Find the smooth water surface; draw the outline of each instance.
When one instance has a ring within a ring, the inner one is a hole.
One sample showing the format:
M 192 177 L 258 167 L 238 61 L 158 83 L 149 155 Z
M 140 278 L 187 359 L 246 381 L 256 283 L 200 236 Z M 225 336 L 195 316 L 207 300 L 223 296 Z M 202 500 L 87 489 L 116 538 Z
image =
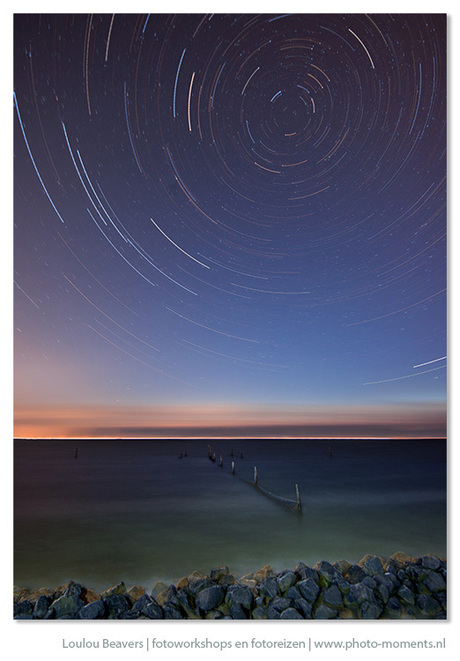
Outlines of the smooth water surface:
M 155 440 L 15 441 L 15 584 L 29 587 L 56 586 L 71 579 L 101 590 L 122 580 L 128 585 L 139 584 L 149 590 L 156 580 L 174 581 L 196 569 L 204 573 L 224 564 L 239 576 L 269 563 L 276 570 L 295 567 L 299 560 L 311 565 L 320 559 L 357 561 L 367 553 L 387 555 L 399 550 L 415 555 L 430 553 L 446 556 L 446 443 L 438 440 L 381 441 L 345 440 L 266 441 L 237 439 L 233 441 Z M 295 500 L 295 483 L 299 485 L 302 502 L 301 516 L 258 492 L 252 485 L 253 467 L 257 466 L 260 486 L 282 497 Z M 208 459 L 208 442 L 218 456 L 215 463 Z M 231 460 L 235 462 L 236 475 L 231 473 Z M 222 453 L 223 467 L 218 464 Z

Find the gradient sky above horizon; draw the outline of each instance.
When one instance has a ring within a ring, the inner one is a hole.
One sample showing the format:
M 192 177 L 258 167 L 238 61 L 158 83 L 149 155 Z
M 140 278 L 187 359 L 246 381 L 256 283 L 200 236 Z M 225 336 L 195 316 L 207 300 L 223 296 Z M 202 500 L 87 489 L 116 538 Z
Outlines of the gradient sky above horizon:
M 292 425 L 342 425 L 344 434 L 393 426 L 393 435 L 406 434 L 412 425 L 420 436 L 445 434 L 446 368 L 446 24 L 444 15 L 398 14 L 221 15 L 20 15 L 14 17 L 14 125 L 15 435 L 80 435 L 140 428 L 230 425 Z

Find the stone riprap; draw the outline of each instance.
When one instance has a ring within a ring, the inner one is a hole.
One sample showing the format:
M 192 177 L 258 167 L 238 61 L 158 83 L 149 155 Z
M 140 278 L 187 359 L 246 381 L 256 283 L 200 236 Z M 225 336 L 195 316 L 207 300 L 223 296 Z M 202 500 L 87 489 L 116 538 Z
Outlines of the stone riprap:
M 107 619 L 229 619 L 233 620 L 248 619 L 260 620 L 269 619 L 292 620 L 299 619 L 446 619 L 446 561 L 433 555 L 412 558 L 399 551 L 388 558 L 368 555 L 355 565 L 344 560 L 333 563 L 322 561 L 310 568 L 300 561 L 295 569 L 275 573 L 269 565 L 239 578 L 232 575 L 227 567 L 220 567 L 211 571 L 208 577 L 196 572 L 172 585 L 157 582 L 149 595 L 140 585 L 127 589 L 123 582 L 101 593 L 72 582 L 53 590 L 44 588 L 37 590 L 15 587 L 14 602 L 14 619 L 71 619 L 84 620 Z

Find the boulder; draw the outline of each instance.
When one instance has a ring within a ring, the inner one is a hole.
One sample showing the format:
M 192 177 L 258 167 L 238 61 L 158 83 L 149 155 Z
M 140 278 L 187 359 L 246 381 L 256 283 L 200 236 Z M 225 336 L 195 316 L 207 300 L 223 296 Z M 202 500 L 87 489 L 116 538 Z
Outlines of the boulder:
M 312 615 L 312 604 L 302 597 L 301 597 L 294 600 L 294 608 L 301 614 L 303 619 L 311 619 Z
M 373 576 L 377 574 L 383 574 L 384 572 L 383 566 L 381 560 L 377 555 L 368 559 L 363 563 L 362 568 L 365 573 L 369 576 Z
M 14 617 L 17 618 L 21 616 L 27 615 L 31 617 L 34 609 L 34 604 L 30 601 L 26 599 L 22 600 L 14 605 Z
M 118 594 L 125 595 L 127 594 L 126 586 L 125 586 L 124 582 L 121 582 L 111 587 L 104 591 L 101 595 L 102 599 L 106 599 L 105 598 L 114 594 Z
M 159 606 L 163 607 L 167 603 L 177 605 L 177 597 L 178 591 L 175 585 L 171 585 L 156 595 L 155 599 Z
M 104 603 L 102 600 L 97 600 L 89 603 L 82 607 L 77 614 L 77 619 L 90 619 L 88 620 L 102 619 L 105 617 L 106 611 Z
M 344 574 L 344 578 L 351 584 L 356 584 L 360 582 L 364 579 L 366 575 L 363 569 L 359 565 L 355 564 L 349 567 Z
M 154 585 L 151 592 L 151 597 L 156 598 L 158 594 L 167 590 L 169 586 L 165 583 L 161 581 L 157 581 Z
M 424 584 L 430 593 L 443 592 L 446 590 L 446 583 L 443 577 L 438 573 L 434 571 L 429 571 L 429 572 L 423 581 Z
M 135 603 L 142 595 L 146 593 L 144 588 L 140 586 L 132 586 L 128 591 L 128 595 L 133 603 Z
M 378 619 L 382 611 L 382 609 L 375 600 L 371 601 L 373 602 L 365 601 L 360 604 L 359 611 L 360 617 L 363 619 Z
M 241 605 L 237 603 L 233 603 L 229 606 L 228 610 L 228 614 L 235 620 L 248 619 L 248 611 L 244 609 Z
M 438 601 L 432 597 L 425 594 L 416 596 L 416 606 L 422 619 L 429 619 L 433 618 L 441 612 L 441 607 Z
M 171 620 L 179 620 L 183 619 L 181 612 L 177 607 L 169 603 L 164 605 L 162 609 L 164 617 L 164 619 Z
M 319 575 L 319 584 L 324 587 L 328 587 L 335 581 L 342 577 L 341 573 L 330 563 L 326 561 L 320 561 L 314 565 L 314 569 L 316 569 Z
M 261 568 L 255 572 L 254 571 L 253 575 L 250 577 L 258 583 L 260 583 L 265 580 L 265 579 L 274 575 L 273 569 L 270 565 L 266 565 Z
M 78 611 L 85 605 L 83 601 L 78 597 L 80 596 L 72 595 L 63 595 L 51 603 L 50 606 L 55 612 L 55 617 L 59 619 L 70 615 L 75 616 Z
M 107 610 L 108 615 L 108 619 L 118 619 L 122 613 L 130 609 L 131 604 L 130 603 L 125 595 L 116 592 L 107 596 L 103 601 Z
M 278 619 L 281 613 L 292 605 L 291 600 L 284 598 L 286 597 L 277 596 L 272 599 L 268 606 L 267 611 L 269 619 Z
M 136 601 L 133 606 L 133 611 L 138 611 L 144 615 L 149 619 L 162 619 L 163 614 L 161 608 L 158 604 L 153 598 L 148 595 L 144 593 Z
M 365 601 L 367 601 L 371 603 L 375 601 L 373 590 L 368 586 L 362 583 L 358 583 L 351 586 L 348 594 L 344 595 L 343 600 L 345 605 L 350 608 L 355 609 L 362 603 Z
M 387 601 L 383 613 L 383 617 L 391 619 L 400 619 L 404 611 L 403 607 L 399 599 L 395 596 L 391 596 Z
M 278 595 L 278 583 L 275 577 L 267 577 L 258 587 L 258 591 L 260 596 L 270 599 Z
M 351 563 L 345 560 L 340 560 L 333 563 L 333 567 L 337 569 L 342 575 L 343 576 L 348 570 L 352 565 L 351 564 Z
M 280 619 L 286 619 L 290 620 L 297 619 L 304 619 L 300 613 L 294 608 L 290 607 L 280 613 Z
M 296 567 L 296 573 L 299 577 L 299 580 L 305 580 L 310 578 L 315 581 L 315 583 L 319 584 L 319 576 L 318 572 L 314 569 L 307 566 L 303 566 L 298 569 Z
M 296 584 L 296 577 L 293 571 L 287 571 L 277 577 L 279 592 L 283 594 L 291 587 Z
M 337 618 L 337 612 L 326 605 L 322 603 L 316 610 L 314 614 L 314 619 L 333 619 Z
M 210 575 L 211 580 L 215 582 L 220 582 L 222 578 L 229 575 L 229 569 L 227 566 L 223 566 L 216 569 L 211 570 Z
M 295 585 L 288 589 L 284 595 L 287 599 L 295 600 L 296 599 L 302 598 L 299 588 Z
M 441 568 L 442 564 L 441 560 L 437 556 L 429 555 L 424 555 L 426 556 L 422 556 L 421 561 L 423 567 L 429 569 L 436 571 L 437 570 Z
M 296 586 L 299 590 L 303 598 L 307 600 L 308 602 L 313 603 L 315 602 L 320 591 L 319 587 L 312 577 L 301 581 Z
M 52 601 L 51 597 L 44 595 L 40 595 L 36 601 L 33 610 L 33 615 L 34 619 L 40 619 L 44 618 Z
M 268 619 L 268 615 L 267 614 L 266 609 L 260 606 L 257 606 L 251 613 L 251 619 L 258 620 L 264 620 Z
M 206 587 L 198 592 L 196 596 L 196 604 L 199 609 L 205 612 L 215 609 L 218 605 L 222 602 L 225 595 L 223 588 L 217 585 L 211 585 L 213 586 Z
M 225 602 L 230 605 L 236 604 L 248 610 L 251 608 L 254 598 L 251 590 L 246 586 L 230 586 L 227 590 L 225 597 Z
M 320 598 L 321 602 L 333 609 L 337 610 L 343 606 L 342 594 L 337 585 L 333 584 L 329 588 L 322 588 Z

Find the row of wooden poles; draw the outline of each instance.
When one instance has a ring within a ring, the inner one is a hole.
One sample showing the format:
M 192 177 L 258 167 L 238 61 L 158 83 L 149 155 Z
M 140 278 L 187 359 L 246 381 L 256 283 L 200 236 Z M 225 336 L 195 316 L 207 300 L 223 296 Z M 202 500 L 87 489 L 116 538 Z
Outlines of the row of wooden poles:
M 258 471 L 257 466 L 254 466 L 254 471 L 253 486 L 260 491 L 279 500 L 288 500 L 286 499 L 280 498 L 269 493 L 264 490 L 259 486 L 258 477 Z M 295 483 L 296 500 L 291 502 L 295 504 L 290 508 L 295 511 L 300 512 L 302 511 L 302 507 L 299 486 Z M 208 444 L 208 457 L 211 461 L 216 462 L 217 460 L 216 454 Z M 236 474 L 235 462 L 232 459 L 231 464 L 231 468 L 232 476 Z M 223 457 L 220 453 L 219 461 L 219 465 L 222 469 L 223 465 Z M 239 457 L 243 458 L 242 452 Z M 233 449 L 231 455 L 233 457 Z

